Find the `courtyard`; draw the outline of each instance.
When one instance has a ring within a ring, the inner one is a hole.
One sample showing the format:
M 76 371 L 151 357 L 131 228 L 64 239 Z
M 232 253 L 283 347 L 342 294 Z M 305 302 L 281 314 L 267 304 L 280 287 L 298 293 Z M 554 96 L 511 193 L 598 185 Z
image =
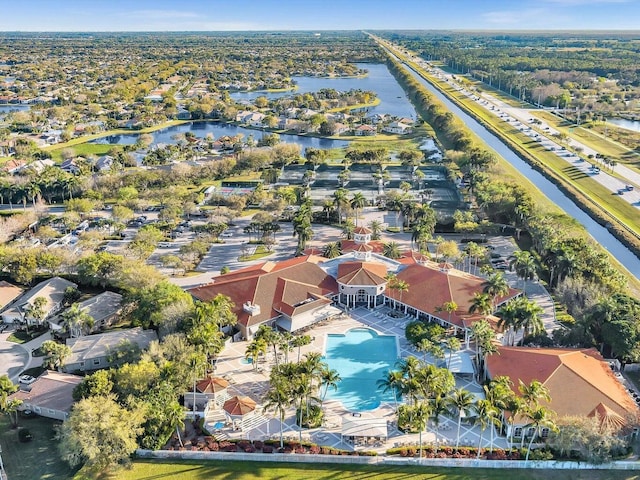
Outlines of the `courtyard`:
M 215 374 L 228 380 L 230 385 L 225 393 L 216 396 L 216 406 L 205 419 L 205 426 L 218 440 L 235 439 L 263 440 L 280 438 L 280 420 L 263 411 L 262 400 L 269 387 L 269 372 L 275 361 L 272 350 L 258 364 L 256 368 L 244 358 L 248 341 L 228 342 L 217 362 Z M 323 403 L 325 418 L 322 427 L 302 430 L 296 425 L 293 407 L 288 410 L 282 429 L 285 439 L 308 441 L 324 446 L 348 450 L 367 449 L 382 453 L 389 448 L 401 446 L 418 445 L 419 434 L 406 434 L 397 428 L 394 402 L 381 402 L 378 407 L 370 410 L 352 411 L 346 408 L 342 402 L 327 398 Z M 411 356 L 423 357 L 405 340 L 404 331 L 411 318 L 407 316 L 396 317 L 398 313 L 386 306 L 371 310 L 361 307 L 319 323 L 304 332 L 312 337 L 312 343 L 301 348 L 301 355 L 310 352 L 320 352 L 325 354 L 327 334 L 340 334 L 356 328 L 371 328 L 379 334 L 398 336 L 398 360 Z M 423 445 L 434 444 L 456 446 L 458 417 L 443 417 L 437 430 L 429 423 L 422 437 Z M 343 437 L 343 423 L 356 417 L 361 423 L 379 426 L 382 422 L 386 423 L 387 437 L 371 435 L 368 442 L 365 438 L 351 441 Z M 258 403 L 254 412 L 239 422 L 231 422 L 221 407 L 224 401 L 236 395 L 247 396 Z M 463 446 L 478 446 L 481 433 L 480 428 L 462 421 L 459 444 Z M 464 388 L 478 398 L 484 398 L 482 386 L 475 381 L 473 374 L 456 374 L 456 388 Z M 489 447 L 493 437 L 493 448 L 507 448 L 507 441 L 488 428 L 483 434 L 482 447 Z M 294 360 L 298 354 L 297 349 L 288 353 L 290 359 Z M 463 348 L 457 355 L 466 355 L 474 353 Z

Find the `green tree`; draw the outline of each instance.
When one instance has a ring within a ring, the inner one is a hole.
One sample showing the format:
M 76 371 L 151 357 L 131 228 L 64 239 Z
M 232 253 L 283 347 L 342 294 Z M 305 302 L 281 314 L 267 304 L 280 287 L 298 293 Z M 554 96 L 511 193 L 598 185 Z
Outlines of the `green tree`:
M 18 421 L 18 416 L 17 409 L 22 404 L 22 400 L 13 399 L 11 400 L 7 397 L 19 390 L 19 386 L 14 384 L 5 373 L 4 375 L 0 376 L 0 411 L 9 417 L 12 427 L 13 428 L 17 427 Z
M 64 422 L 59 434 L 61 457 L 72 466 L 84 464 L 104 471 L 110 467 L 127 462 L 129 457 L 138 447 L 136 439 L 142 432 L 143 414 L 142 410 L 129 411 L 117 404 L 113 396 L 96 396 L 81 400 L 75 404 L 68 420 Z
M 43 363 L 49 368 L 54 369 L 59 369 L 63 367 L 67 358 L 72 354 L 71 348 L 66 345 L 58 343 L 52 340 L 47 340 L 41 344 L 41 350 L 47 355 Z
M 88 314 L 86 310 L 80 308 L 78 303 L 73 303 L 70 308 L 61 314 L 61 318 L 63 319 L 64 323 L 63 329 L 68 332 L 71 338 L 79 337 L 89 332 L 94 325 L 95 321 L 93 317 Z

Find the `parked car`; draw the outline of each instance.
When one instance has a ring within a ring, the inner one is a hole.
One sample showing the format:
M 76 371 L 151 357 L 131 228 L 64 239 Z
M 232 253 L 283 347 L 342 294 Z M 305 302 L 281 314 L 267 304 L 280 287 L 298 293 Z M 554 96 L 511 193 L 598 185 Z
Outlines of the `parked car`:
M 634 190 L 634 186 L 632 185 L 626 185 L 625 188 L 627 191 L 632 191 Z
M 174 245 L 172 243 L 168 242 L 159 242 L 158 245 L 158 247 L 163 248 L 170 248 Z
M 29 385 L 35 382 L 36 378 L 30 375 L 28 375 L 24 374 L 26 375 L 21 375 L 19 378 L 19 383 L 25 385 Z
M 232 237 L 233 235 L 233 233 L 231 232 L 223 232 L 221 235 L 221 237 Z

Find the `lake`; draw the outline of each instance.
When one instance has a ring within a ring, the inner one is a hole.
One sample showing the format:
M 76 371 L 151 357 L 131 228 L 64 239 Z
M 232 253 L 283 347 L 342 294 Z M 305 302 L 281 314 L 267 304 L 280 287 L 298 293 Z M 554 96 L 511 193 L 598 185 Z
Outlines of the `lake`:
M 238 134 L 243 134 L 245 139 L 252 135 L 257 142 L 267 133 L 260 130 L 251 129 L 214 121 L 206 121 L 204 122 L 191 122 L 158 130 L 151 133 L 153 137 L 153 145 L 160 144 L 173 144 L 177 141 L 173 138 L 176 134 L 193 133 L 196 137 L 203 138 L 210 133 L 216 138 L 223 136 L 234 136 Z M 294 143 L 299 144 L 302 150 L 308 147 L 327 149 L 344 147 L 348 145 L 347 141 L 296 135 L 282 134 L 279 135 L 281 143 Z M 122 144 L 127 145 L 136 143 L 140 133 L 113 135 L 100 138 L 89 142 L 99 144 Z
M 317 91 L 326 88 L 330 88 L 340 91 L 345 91 L 356 89 L 375 92 L 381 103 L 375 107 L 371 107 L 367 110 L 372 113 L 384 113 L 399 117 L 406 117 L 416 120 L 416 113 L 415 109 L 408 99 L 404 91 L 387 68 L 386 64 L 378 63 L 357 63 L 358 68 L 368 70 L 368 75 L 364 77 L 334 78 L 320 77 L 292 77 L 299 88 L 293 92 L 266 92 L 262 91 L 240 92 L 235 92 L 230 95 L 235 101 L 252 100 L 258 97 L 263 96 L 271 99 Z
M 636 120 L 631 120 L 619 118 L 607 118 L 607 122 L 622 128 L 629 130 L 640 132 L 640 121 Z

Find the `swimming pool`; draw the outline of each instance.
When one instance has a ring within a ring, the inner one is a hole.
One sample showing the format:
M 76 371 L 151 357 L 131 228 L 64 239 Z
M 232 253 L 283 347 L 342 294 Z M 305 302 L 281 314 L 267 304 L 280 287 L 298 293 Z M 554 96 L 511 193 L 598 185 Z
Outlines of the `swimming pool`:
M 381 402 L 394 403 L 394 396 L 392 391 L 384 393 L 377 386 L 377 381 L 383 378 L 386 372 L 393 368 L 398 359 L 397 337 L 392 335 L 379 335 L 373 330 L 366 328 L 357 328 L 349 330 L 346 334 L 328 334 L 326 341 L 325 360 L 329 367 L 338 371 L 341 377 L 337 390 L 330 389 L 327 395 L 328 399 L 337 400 L 343 403 L 344 407 L 352 411 L 372 410 L 380 406 Z

